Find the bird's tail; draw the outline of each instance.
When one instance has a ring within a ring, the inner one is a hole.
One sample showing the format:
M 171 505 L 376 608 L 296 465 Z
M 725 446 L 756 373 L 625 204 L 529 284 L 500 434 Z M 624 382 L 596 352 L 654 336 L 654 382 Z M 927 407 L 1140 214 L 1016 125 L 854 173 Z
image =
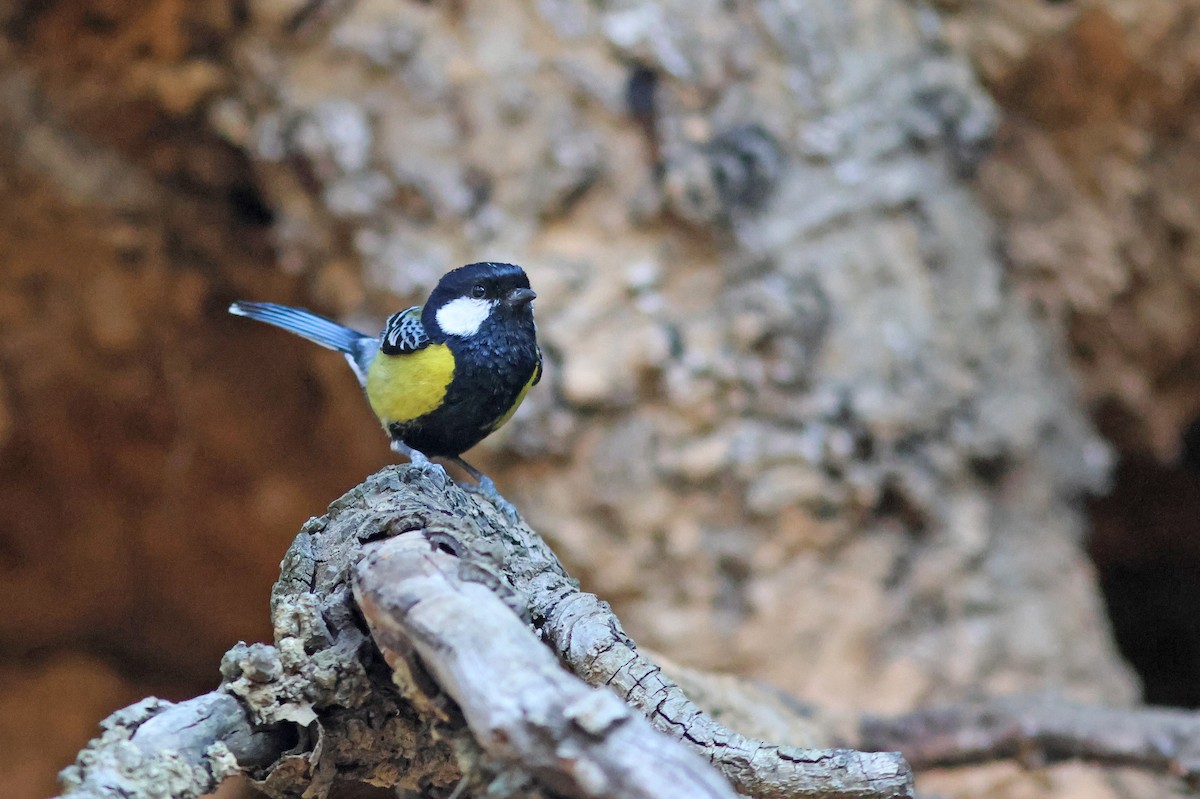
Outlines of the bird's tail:
M 360 353 L 362 341 L 371 337 L 303 309 L 270 303 L 248 302 L 234 302 L 229 308 L 230 313 L 270 324 L 286 330 L 327 348 L 354 356 Z

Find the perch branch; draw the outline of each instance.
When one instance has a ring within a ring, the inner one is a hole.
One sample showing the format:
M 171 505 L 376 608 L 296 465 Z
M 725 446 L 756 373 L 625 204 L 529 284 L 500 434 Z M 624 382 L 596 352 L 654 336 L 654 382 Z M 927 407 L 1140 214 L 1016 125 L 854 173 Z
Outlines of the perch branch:
M 275 762 L 296 740 L 296 731 L 288 725 L 254 726 L 240 701 L 220 689 L 177 704 L 150 698 L 115 713 L 101 723 L 103 733 L 81 753 L 76 763 L 59 774 L 64 791 L 61 799 L 133 799 L 137 797 L 171 796 L 177 799 L 190 799 L 212 792 L 225 777 Z
M 413 791 L 442 790 L 477 765 L 449 741 L 462 726 L 445 697 L 457 698 L 482 748 L 536 764 L 544 780 L 560 774 L 561 787 L 583 795 L 642 795 L 646 754 L 673 786 L 655 794 L 673 796 L 686 777 L 696 796 L 726 796 L 729 790 L 678 752 L 647 742 L 644 726 L 621 702 L 605 700 L 610 689 L 663 731 L 715 765 L 739 792 L 763 799 L 818 797 L 829 799 L 890 799 L 913 796 L 911 770 L 899 754 L 773 746 L 732 732 L 704 713 L 629 640 L 608 605 L 578 589 L 544 541 L 527 526 L 453 485 L 440 468 L 387 467 L 330 505 L 327 515 L 308 521 L 290 547 L 270 600 L 276 646 L 238 644 L 222 659 L 223 690 L 191 702 L 216 702 L 222 714 L 195 716 L 203 722 L 169 722 L 165 705 L 153 700 L 113 714 L 103 733 L 63 775 L 64 789 L 74 798 L 120 796 L 127 799 L 162 795 L 161 786 L 171 784 L 169 795 L 193 797 L 229 774 L 252 769 L 269 795 L 324 797 L 337 779 Z M 483 656 L 503 628 L 515 625 L 527 644 L 535 639 L 530 624 L 549 648 L 531 647 L 530 662 L 493 663 Z M 495 719 L 477 694 L 484 688 L 503 685 L 505 696 L 534 696 L 542 708 L 510 704 Z M 368 574 L 400 568 L 409 588 L 399 595 L 377 590 Z M 480 607 L 507 607 L 504 623 L 478 620 Z M 391 669 L 380 669 L 378 652 L 362 627 L 364 615 Z M 434 625 L 428 617 L 453 599 L 459 609 Z M 124 764 L 141 759 L 166 766 L 123 772 Z M 558 661 L 593 687 L 606 692 L 589 691 L 559 669 Z M 421 554 L 381 558 L 395 546 L 397 554 L 417 546 Z M 280 754 L 301 736 L 306 746 Z M 552 730 L 559 747 L 538 738 Z M 171 768 L 187 775 L 175 788 Z M 446 619 L 458 620 L 453 632 L 442 626 Z M 471 670 L 493 677 L 475 682 Z
M 357 567 L 353 591 L 376 642 L 390 662 L 405 660 L 411 645 L 441 687 L 457 702 L 477 742 L 490 754 L 530 772 L 551 789 L 574 796 L 640 799 L 696 798 L 735 799 L 734 791 L 715 769 L 675 739 L 659 733 L 608 691 L 591 687 L 563 669 L 552 653 L 490 588 L 460 576 L 461 560 L 431 548 L 425 537 L 409 534 L 371 545 Z
M 1200 716 L 1192 711 L 1106 708 L 1031 697 L 1013 697 L 906 714 L 892 719 L 868 719 L 862 723 L 861 736 L 867 746 L 900 749 L 916 768 L 967 764 L 1006 758 L 1018 758 L 1030 764 L 1077 758 L 1107 765 L 1130 765 L 1181 777 L 1191 789 L 1200 788 Z

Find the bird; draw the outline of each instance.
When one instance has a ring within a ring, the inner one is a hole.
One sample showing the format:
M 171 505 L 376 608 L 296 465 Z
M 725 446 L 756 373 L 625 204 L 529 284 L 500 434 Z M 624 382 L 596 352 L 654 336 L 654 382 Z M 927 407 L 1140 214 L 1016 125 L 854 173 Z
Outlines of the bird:
M 460 456 L 507 422 L 542 375 L 542 354 L 537 342 L 532 303 L 536 296 L 523 269 L 514 263 L 480 262 L 458 267 L 442 276 L 424 304 L 410 307 L 391 315 L 376 338 L 301 308 L 265 302 L 237 301 L 228 308 L 232 314 L 274 325 L 329 349 L 343 353 L 364 391 L 369 405 L 390 438 L 392 451 L 407 457 L 414 465 L 427 466 L 434 457 L 454 462 L 476 481 L 478 491 L 495 501 L 502 501 L 492 480 Z

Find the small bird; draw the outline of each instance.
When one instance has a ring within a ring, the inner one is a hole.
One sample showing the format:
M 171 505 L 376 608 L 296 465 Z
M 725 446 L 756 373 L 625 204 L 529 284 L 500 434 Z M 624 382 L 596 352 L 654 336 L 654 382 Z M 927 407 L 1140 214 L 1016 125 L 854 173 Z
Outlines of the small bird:
M 366 393 L 370 406 L 390 437 L 392 449 L 420 465 L 437 456 L 458 464 L 477 481 L 480 491 L 494 500 L 500 498 L 491 480 L 459 456 L 508 421 L 542 373 L 542 360 L 531 303 L 536 296 L 522 267 L 511 264 L 484 262 L 464 266 L 444 274 L 423 306 L 414 306 L 391 315 L 377 339 L 306 310 L 269 303 L 235 302 L 229 308 L 230 313 L 275 325 L 330 349 L 343 353 Z

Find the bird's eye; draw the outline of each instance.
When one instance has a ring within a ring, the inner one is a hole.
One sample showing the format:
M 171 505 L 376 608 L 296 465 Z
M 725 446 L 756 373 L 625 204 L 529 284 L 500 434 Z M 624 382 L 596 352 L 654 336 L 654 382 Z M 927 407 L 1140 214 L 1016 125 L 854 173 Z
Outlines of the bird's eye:
M 475 299 L 481 299 L 485 297 L 486 293 L 485 287 L 481 284 L 475 284 L 471 291 L 471 297 Z

